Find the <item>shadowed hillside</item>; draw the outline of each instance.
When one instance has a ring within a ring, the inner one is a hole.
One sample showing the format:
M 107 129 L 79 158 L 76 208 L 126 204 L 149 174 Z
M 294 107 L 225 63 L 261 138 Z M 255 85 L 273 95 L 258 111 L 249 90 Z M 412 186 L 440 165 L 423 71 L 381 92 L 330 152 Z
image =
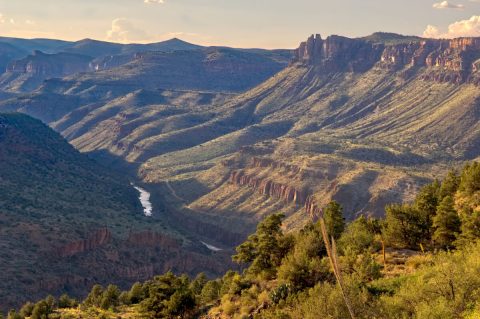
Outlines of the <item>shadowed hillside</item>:
M 225 262 L 221 253 L 213 258 L 200 242 L 192 242 L 169 229 L 159 220 L 143 216 L 137 192 L 125 177 L 111 171 L 78 152 L 58 134 L 39 121 L 25 115 L 1 113 L 0 118 L 0 236 L 2 271 L 0 275 L 0 305 L 4 307 L 16 305 L 30 298 L 48 293 L 59 294 L 64 291 L 78 296 L 90 289 L 93 282 L 114 281 L 121 285 L 128 285 L 136 281 L 169 270 L 194 274 L 205 271 L 215 274 L 223 271 Z

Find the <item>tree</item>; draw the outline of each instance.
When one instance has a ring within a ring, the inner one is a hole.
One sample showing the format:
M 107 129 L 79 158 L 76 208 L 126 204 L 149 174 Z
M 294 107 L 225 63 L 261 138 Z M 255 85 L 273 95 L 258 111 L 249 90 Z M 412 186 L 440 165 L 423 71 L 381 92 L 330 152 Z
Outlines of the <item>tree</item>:
M 23 319 L 22 316 L 13 309 L 8 312 L 8 314 L 7 319 Z
M 467 194 L 467 195 L 471 195 L 476 192 L 480 190 L 480 163 L 475 162 L 466 165 L 463 170 L 460 179 L 459 190 Z
M 35 305 L 32 302 L 28 302 L 24 304 L 20 310 L 20 314 L 24 317 L 30 317 L 32 315 L 33 309 Z
M 207 282 L 208 281 L 206 276 L 205 273 L 201 272 L 203 273 L 198 274 L 194 280 L 192 281 L 191 286 L 190 284 L 191 289 L 195 295 L 200 295 L 202 291 L 203 288 Z
M 69 308 L 73 307 L 77 305 L 77 301 L 74 299 L 70 298 L 67 294 L 64 294 L 59 298 L 58 303 L 58 308 Z
M 92 287 L 92 289 L 86 298 L 83 303 L 84 306 L 89 307 L 99 307 L 101 302 L 101 300 L 103 293 L 103 288 L 102 286 L 97 284 Z
M 455 195 L 455 207 L 459 215 L 461 222 L 461 233 L 455 244 L 458 246 L 462 246 L 480 238 L 480 209 L 479 211 L 480 203 L 480 163 L 475 162 L 466 165 L 461 173 L 460 182 L 457 193 Z
M 194 310 L 196 306 L 195 298 L 191 290 L 187 289 L 178 289 L 165 303 L 165 308 L 163 312 L 165 318 L 185 318 L 190 317 Z
M 233 260 L 238 263 L 251 263 L 249 270 L 251 273 L 256 274 L 264 273 L 268 277 L 275 276 L 276 268 L 279 265 L 289 248 L 289 245 L 281 229 L 282 220 L 285 216 L 282 214 L 275 214 L 269 216 L 258 225 L 256 233 L 248 237 L 247 241 L 246 241 L 236 248 L 237 254 L 233 256 Z
M 421 189 L 415 198 L 414 207 L 421 221 L 423 222 L 426 233 L 426 239 L 430 239 L 433 219 L 436 213 L 437 207 L 439 203 L 439 198 L 440 184 L 437 179 L 434 182 L 423 187 Z
M 348 225 L 339 240 L 339 246 L 344 252 L 347 248 L 352 251 L 356 254 L 361 254 L 366 250 L 374 244 L 375 234 L 371 223 L 365 216 L 361 216 L 355 220 Z
M 460 178 L 457 171 L 455 170 L 450 170 L 447 175 L 443 180 L 440 187 L 439 192 L 439 200 L 441 200 L 447 196 L 449 196 L 453 197 L 458 189 L 460 182 Z
M 45 319 L 54 311 L 46 300 L 41 300 L 40 302 L 36 303 L 34 308 L 32 312 L 31 319 Z
M 136 304 L 140 302 L 144 299 L 145 299 L 145 292 L 142 284 L 138 282 L 134 284 L 133 284 L 129 292 L 129 300 L 131 304 Z
M 102 295 L 101 299 L 100 306 L 103 309 L 109 309 L 113 307 L 115 307 L 119 305 L 119 297 L 121 292 L 119 288 L 117 286 L 113 285 L 109 285 L 105 290 Z
M 338 239 L 341 235 L 344 230 L 345 226 L 345 220 L 343 216 L 343 208 L 339 203 L 335 201 L 331 201 L 323 210 L 323 216 L 328 234 L 336 239 Z
M 213 281 L 208 281 L 204 286 L 201 292 L 200 296 L 200 300 L 202 304 L 207 304 L 218 299 L 220 296 L 220 292 L 221 284 L 216 280 L 211 280 Z
M 147 318 L 175 318 L 178 316 L 185 318 L 189 318 L 196 305 L 194 296 L 190 289 L 190 282 L 187 276 L 176 277 L 172 272 L 169 272 L 164 275 L 155 277 L 154 280 L 145 283 L 144 287 L 147 291 L 147 296 L 141 303 L 141 309 Z
M 420 244 L 425 242 L 430 239 L 429 236 L 429 228 L 426 226 L 425 221 L 415 208 L 409 205 L 404 205 L 394 204 L 386 207 L 385 223 L 383 231 L 383 235 L 386 242 L 394 247 L 405 248 L 418 249 Z
M 433 220 L 433 230 L 434 228 L 433 239 L 435 244 L 443 248 L 450 248 L 458 235 L 460 228 L 461 224 L 459 216 L 454 207 L 454 199 L 450 196 L 446 196 L 439 205 L 437 209 L 437 213 Z
M 288 283 L 289 287 L 295 291 L 304 289 L 308 287 L 312 287 L 320 281 L 324 280 L 330 277 L 330 270 L 328 261 L 323 258 L 326 254 L 325 245 L 323 241 L 320 229 L 320 224 L 308 224 L 301 232 L 295 236 L 295 243 L 293 247 L 283 260 L 278 269 L 278 280 Z

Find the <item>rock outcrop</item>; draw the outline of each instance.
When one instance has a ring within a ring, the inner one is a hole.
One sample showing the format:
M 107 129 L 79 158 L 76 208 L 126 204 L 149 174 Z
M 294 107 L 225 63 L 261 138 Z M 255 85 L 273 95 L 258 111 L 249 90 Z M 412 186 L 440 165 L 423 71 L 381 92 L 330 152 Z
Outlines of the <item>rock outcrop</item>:
M 91 57 L 82 55 L 68 53 L 46 54 L 40 51 L 36 51 L 32 54 L 22 59 L 13 61 L 8 64 L 6 71 L 8 73 L 27 74 L 31 76 L 44 78 L 61 77 L 88 71 L 89 69 L 89 64 L 92 59 Z
M 294 203 L 300 205 L 305 204 L 307 197 L 305 191 L 297 189 L 291 186 L 275 182 L 271 180 L 267 179 L 258 178 L 255 176 L 245 174 L 242 170 L 232 172 L 230 176 L 230 183 L 241 186 L 247 186 L 253 188 L 263 195 L 283 200 L 288 203 Z
M 353 39 L 337 36 L 331 36 L 324 40 L 318 34 L 310 37 L 307 41 L 300 44 L 299 48 L 295 51 L 293 63 L 320 66 L 324 72 L 363 72 L 369 70 L 375 65 L 385 68 L 397 70 L 398 69 L 417 67 L 426 67 L 430 72 L 423 79 L 445 82 L 460 83 L 468 82 L 479 83 L 479 64 L 480 54 L 480 38 L 461 38 L 449 40 L 425 39 L 395 44 L 376 43 L 361 38 Z
M 88 239 L 72 242 L 58 249 L 58 254 L 62 257 L 69 257 L 85 252 L 93 250 L 106 244 L 109 242 L 112 236 L 110 232 L 107 228 L 102 228 L 102 229 L 95 231 Z

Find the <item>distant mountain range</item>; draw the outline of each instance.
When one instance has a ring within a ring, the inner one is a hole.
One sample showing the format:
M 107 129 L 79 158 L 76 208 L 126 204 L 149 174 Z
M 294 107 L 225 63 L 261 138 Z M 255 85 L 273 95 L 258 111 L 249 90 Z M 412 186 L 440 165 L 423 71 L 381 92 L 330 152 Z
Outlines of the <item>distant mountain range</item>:
M 286 66 L 291 58 L 291 51 L 287 50 L 270 51 L 257 49 L 235 49 L 215 47 L 208 48 L 188 43 L 178 39 L 149 44 L 118 44 L 87 39 L 75 42 L 39 39 L 30 40 L 7 38 L 0 38 L 0 87 L 3 91 L 14 92 L 31 92 L 38 88 L 45 79 L 62 78 L 71 75 L 78 81 L 86 80 L 107 82 L 119 80 L 109 72 L 101 72 L 97 74 L 90 74 L 79 78 L 74 76 L 83 73 L 91 73 L 95 71 L 103 71 L 118 67 L 125 66 L 113 73 L 121 73 L 128 85 L 136 84 L 140 88 L 165 88 L 169 85 L 176 88 L 181 83 L 185 89 L 210 89 L 228 91 L 240 91 L 253 87 Z

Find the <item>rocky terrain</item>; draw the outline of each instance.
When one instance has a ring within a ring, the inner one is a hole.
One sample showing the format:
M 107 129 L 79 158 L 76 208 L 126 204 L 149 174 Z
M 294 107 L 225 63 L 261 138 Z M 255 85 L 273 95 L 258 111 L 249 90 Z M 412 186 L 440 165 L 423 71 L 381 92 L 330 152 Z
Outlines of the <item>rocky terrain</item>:
M 20 304 L 30 298 L 39 298 L 49 293 L 59 294 L 67 291 L 74 295 L 83 296 L 93 283 L 113 281 L 126 287 L 136 281 L 170 270 L 194 275 L 203 270 L 212 275 L 222 272 L 229 263 L 228 254 L 216 253 L 215 257 L 199 242 L 195 242 L 181 235 L 159 219 L 151 219 L 143 215 L 136 190 L 132 188 L 126 178 L 93 161 L 73 148 L 58 134 L 39 121 L 21 114 L 0 114 L 0 224 L 0 236 L 2 272 L 0 276 L 0 305 L 3 309 Z
M 234 91 L 242 91 L 257 85 L 287 65 L 291 55 L 291 50 L 280 50 L 272 51 L 256 49 L 247 50 L 216 47 L 208 48 L 192 44 L 176 39 L 150 44 L 120 44 L 86 39 L 75 42 L 70 42 L 51 40 L 31 40 L 0 38 L 0 90 L 12 93 L 23 93 L 36 91 L 45 80 L 73 76 L 62 85 L 70 85 L 71 81 L 93 83 L 106 85 L 113 82 L 118 86 L 152 89 L 162 88 Z M 88 75 L 79 75 L 87 71 Z M 120 69 L 109 72 L 113 68 Z
M 245 50 L 224 48 L 195 48 L 184 50 L 143 51 L 106 43 L 87 41 L 75 44 L 74 49 L 49 49 L 91 56 L 89 72 L 72 74 L 62 78 L 47 79 L 31 92 L 23 93 L 15 89 L 3 91 L 0 111 L 19 111 L 37 117 L 61 134 L 79 150 L 112 167 L 120 168 L 149 191 L 154 206 L 161 214 L 164 226 L 178 235 L 203 240 L 219 247 L 231 247 L 243 241 L 262 218 L 275 212 L 284 212 L 287 217 L 284 225 L 288 230 L 299 229 L 332 198 L 343 204 L 349 220 L 360 214 L 382 216 L 386 203 L 410 201 L 421 185 L 444 176 L 447 168 L 479 157 L 480 50 L 478 38 L 438 40 L 379 33 L 368 37 L 353 39 L 337 36 L 327 37 L 313 36 L 299 46 L 290 59 L 290 51 Z M 116 239 L 111 228 L 102 226 L 89 234 L 66 243 L 58 252 L 66 256 L 80 250 L 92 255 L 88 262 L 93 265 L 100 254 L 88 247 L 100 245 L 103 256 L 118 256 L 106 250 L 111 244 L 121 248 L 129 242 L 127 236 Z M 216 268 L 211 259 L 199 254 L 197 263 L 185 265 L 176 254 L 170 261 L 137 266 L 141 273 L 157 272 L 167 265 L 186 271 L 196 271 L 195 264 Z M 156 229 L 139 240 L 143 243 L 162 242 L 169 250 L 173 242 L 158 238 Z M 135 267 L 121 268 L 120 274 L 132 274 Z M 159 255 L 147 249 L 142 253 L 152 259 Z

